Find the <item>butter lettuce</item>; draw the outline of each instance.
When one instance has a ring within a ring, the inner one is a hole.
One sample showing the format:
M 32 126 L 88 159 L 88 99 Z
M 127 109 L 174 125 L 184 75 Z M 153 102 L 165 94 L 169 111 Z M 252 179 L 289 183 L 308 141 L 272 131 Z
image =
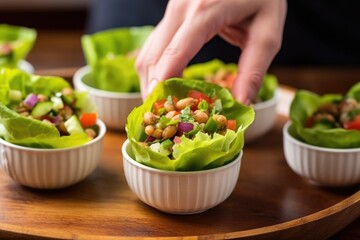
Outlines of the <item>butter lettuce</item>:
M 0 67 L 16 67 L 19 61 L 25 59 L 27 55 L 32 48 L 37 37 L 37 33 L 35 29 L 28 28 L 19 26 L 15 26 L 6 24 L 0 24 Z
M 127 119 L 126 132 L 132 148 L 132 157 L 141 163 L 159 169 L 179 171 L 192 171 L 213 168 L 221 166 L 233 160 L 240 152 L 244 145 L 244 132 L 250 125 L 253 121 L 255 116 L 253 109 L 249 107 L 236 102 L 229 91 L 225 88 L 203 81 L 197 80 L 173 78 L 160 83 L 148 97 L 142 105 L 134 109 L 129 115 Z M 164 99 L 171 95 L 178 97 L 180 99 L 186 97 L 189 90 L 196 89 L 209 95 L 214 95 L 221 99 L 222 103 L 222 114 L 229 119 L 235 119 L 238 127 L 237 131 L 227 130 L 226 135 L 214 134 L 212 137 L 199 131 L 192 140 L 182 136 L 181 143 L 173 145 L 173 153 L 174 159 L 170 159 L 169 157 L 154 151 L 149 148 L 145 148 L 138 142 L 141 138 L 143 116 L 145 112 L 151 111 L 154 102 L 160 99 Z
M 216 73 L 220 69 L 225 69 L 231 73 L 237 73 L 238 68 L 236 64 L 232 63 L 225 63 L 218 59 L 214 59 L 204 63 L 199 63 L 188 66 L 183 72 L 183 77 L 187 79 L 195 79 L 204 80 L 206 75 L 212 75 Z M 258 101 L 266 101 L 274 97 L 276 91 L 278 88 L 278 81 L 276 76 L 268 73 L 264 75 L 262 85 L 258 93 Z
M 24 146 L 38 148 L 62 148 L 79 146 L 84 144 L 90 140 L 88 136 L 84 133 L 71 134 L 70 136 L 61 136 L 56 127 L 38 120 L 31 119 L 20 115 L 11 109 L 12 102 L 10 99 L 10 91 L 15 90 L 20 91 L 25 97 L 27 94 L 34 93 L 47 95 L 61 91 L 64 87 L 70 87 L 70 84 L 64 79 L 60 77 L 32 75 L 18 69 L 2 68 L 0 71 L 0 137 L 11 143 Z M 77 97 L 76 107 L 79 111 L 78 114 L 85 112 L 95 112 L 95 107 L 91 103 L 90 99 L 87 93 L 83 92 L 76 92 L 76 99 Z
M 315 146 L 331 148 L 356 148 L 360 147 L 360 131 L 356 130 L 348 130 L 341 128 L 328 128 L 325 126 L 321 125 L 311 128 L 306 127 L 306 122 L 309 117 L 313 115 L 322 104 L 327 103 L 340 101 L 345 97 L 350 97 L 354 98 L 358 101 L 360 101 L 360 82 L 351 88 L 344 96 L 340 94 L 326 94 L 321 96 L 310 91 L 302 90 L 297 91 L 290 107 L 290 115 L 291 125 L 289 131 L 291 135 L 301 141 Z
M 135 58 L 137 57 L 132 54 L 141 48 L 146 39 L 153 29 L 153 26 L 145 26 L 141 27 L 118 28 L 101 31 L 91 34 L 84 35 L 81 40 L 83 50 L 86 60 L 90 67 L 92 74 L 94 87 L 99 89 L 116 92 L 139 92 L 140 90 L 139 78 L 135 68 Z

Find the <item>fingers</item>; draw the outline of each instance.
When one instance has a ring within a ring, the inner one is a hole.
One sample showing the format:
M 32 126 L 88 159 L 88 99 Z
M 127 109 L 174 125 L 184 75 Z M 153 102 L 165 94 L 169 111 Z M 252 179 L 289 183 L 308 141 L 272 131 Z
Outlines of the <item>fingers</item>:
M 173 36 L 181 24 L 182 18 L 179 14 L 179 16 L 173 11 L 173 7 L 168 7 L 165 13 L 164 17 L 149 36 L 143 46 L 137 58 L 136 64 L 136 68 L 140 78 L 141 82 L 141 93 L 144 100 L 148 94 L 149 84 L 151 89 L 156 85 L 157 80 L 152 77 L 153 75 L 154 67 L 158 61 L 163 51 L 167 47 Z
M 263 75 L 265 74 L 273 59 L 279 50 L 281 45 L 283 29 L 285 19 L 286 5 L 281 6 L 274 6 L 273 9 L 268 9 L 263 13 L 258 15 L 253 21 L 247 34 L 238 66 L 239 69 L 237 78 L 234 84 L 232 91 L 235 98 L 242 103 L 249 104 L 251 101 L 256 99 L 259 90 L 262 83 Z
M 144 45 L 137 59 L 136 67 L 138 71 L 141 80 L 142 94 L 144 99 L 158 82 L 176 76 L 181 76 L 183 70 L 189 62 L 207 41 L 209 41 L 219 30 L 220 24 L 215 24 L 215 22 L 219 23 L 218 13 L 212 8 L 202 6 L 199 1 L 189 4 L 189 2 L 180 0 L 182 1 L 170 1 L 165 16 L 161 22 L 150 36 Z M 209 25 L 209 22 L 214 24 Z M 173 19 L 179 19 L 176 21 Z

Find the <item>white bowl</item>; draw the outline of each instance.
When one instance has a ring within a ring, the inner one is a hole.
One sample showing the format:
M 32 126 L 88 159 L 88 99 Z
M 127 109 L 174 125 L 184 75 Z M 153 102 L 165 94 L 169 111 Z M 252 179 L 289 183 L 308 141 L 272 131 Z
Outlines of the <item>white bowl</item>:
M 125 130 L 126 121 L 128 114 L 136 107 L 142 104 L 141 93 L 122 93 L 106 91 L 102 90 L 89 86 L 89 83 L 92 82 L 90 69 L 87 65 L 77 70 L 75 74 L 74 73 L 73 83 L 76 90 L 84 91 L 88 92 L 90 97 L 98 109 L 99 118 L 103 120 L 107 127 L 112 129 L 119 130 Z
M 241 162 L 242 151 L 236 159 L 224 166 L 212 169 L 199 171 L 169 171 L 152 168 L 144 165 L 136 161 L 130 157 L 131 147 L 128 139 L 126 140 L 122 147 L 123 163 L 125 175 L 128 185 L 141 201 L 161 211 L 174 214 L 193 214 L 205 211 L 221 203 L 228 198 L 233 191 L 238 180 Z
M 316 185 L 328 187 L 336 187 L 349 186 L 360 183 L 360 148 L 344 149 L 338 149 L 319 147 L 307 144 L 296 139 L 289 134 L 288 129 L 291 124 L 289 120 L 283 127 L 283 136 L 284 152 L 287 163 L 292 170 L 303 178 Z
M 97 124 L 99 127 L 99 133 L 97 137 L 89 142 L 81 146 L 71 148 L 55 149 L 40 149 L 20 146 L 8 142 L 0 138 L 0 168 L 6 173 L 15 181 L 25 186 L 40 189 L 53 189 L 66 187 L 74 184 L 82 180 L 92 173 L 97 168 L 102 150 L 102 144 L 106 129 L 105 123 L 98 119 Z
M 245 141 L 248 143 L 253 141 L 259 138 L 264 135 L 269 131 L 270 131 L 276 122 L 277 114 L 277 106 L 280 99 L 280 90 L 277 90 L 273 98 L 266 101 L 254 104 L 255 118 L 254 122 L 250 126 L 245 132 Z
M 32 74 L 33 72 L 34 74 L 35 69 L 34 71 L 34 66 L 32 64 L 25 60 L 21 60 L 18 64 L 18 68 L 20 68 L 22 70 Z

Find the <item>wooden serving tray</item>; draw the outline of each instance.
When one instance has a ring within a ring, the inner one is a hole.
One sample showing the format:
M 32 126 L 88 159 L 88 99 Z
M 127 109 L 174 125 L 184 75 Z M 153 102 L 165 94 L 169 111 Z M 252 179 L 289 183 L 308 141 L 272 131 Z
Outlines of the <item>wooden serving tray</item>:
M 223 239 L 228 238 L 251 239 L 324 239 L 341 230 L 360 215 L 360 195 L 359 186 L 348 188 L 331 189 L 316 187 L 303 180 L 288 167 L 283 154 L 282 128 L 287 119 L 285 115 L 294 92 L 283 86 L 277 122 L 273 129 L 260 139 L 245 146 L 239 180 L 232 195 L 220 205 L 205 212 L 193 215 L 174 215 L 163 213 L 144 204 L 132 193 L 128 186 L 123 173 L 121 147 L 126 138 L 125 132 L 108 131 L 104 140 L 104 148 L 100 164 L 93 174 L 78 184 L 64 189 L 47 191 L 30 189 L 17 184 L 0 170 L 0 238 L 43 239 L 49 238 L 70 239 L 148 239 L 156 238 L 167 239 Z

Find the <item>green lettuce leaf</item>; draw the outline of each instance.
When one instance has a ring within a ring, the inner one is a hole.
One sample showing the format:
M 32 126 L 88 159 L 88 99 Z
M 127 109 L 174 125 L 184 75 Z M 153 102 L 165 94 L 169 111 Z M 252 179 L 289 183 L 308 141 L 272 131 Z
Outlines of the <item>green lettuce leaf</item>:
M 49 95 L 60 91 L 66 87 L 70 87 L 70 84 L 64 79 L 60 77 L 44 76 L 39 76 L 30 74 L 18 69 L 4 68 L 0 70 L 0 137 L 4 138 L 8 142 L 23 146 L 41 148 L 62 148 L 79 146 L 84 144 L 90 140 L 88 136 L 84 133 L 79 133 L 60 137 L 59 131 L 53 126 L 49 124 L 22 116 L 9 108 L 10 100 L 10 90 L 17 90 L 22 92 L 24 96 L 33 93 Z M 94 112 L 95 108 L 86 92 L 75 92 L 77 100 L 76 105 L 79 115 L 83 112 Z
M 188 79 L 195 79 L 204 80 L 206 75 L 212 75 L 216 73 L 220 69 L 225 69 L 229 72 L 237 73 L 237 65 L 233 63 L 225 63 L 218 59 L 214 59 L 204 63 L 199 63 L 188 66 L 183 72 L 183 78 Z M 274 97 L 276 91 L 278 88 L 278 81 L 276 76 L 271 74 L 265 74 L 263 80 L 262 85 L 260 89 L 257 97 L 259 101 L 266 101 Z
M 128 54 L 140 49 L 148 36 L 153 29 L 153 26 L 144 26 L 142 27 L 118 28 L 101 31 L 90 35 L 84 35 L 82 38 L 82 47 L 86 60 L 90 67 L 92 74 L 94 86 L 93 87 L 104 90 L 115 92 L 140 92 L 140 87 L 139 78 L 135 68 L 135 56 L 129 57 Z
M 331 148 L 355 148 L 360 147 L 360 131 L 356 130 L 346 130 L 342 128 L 329 128 L 322 125 L 312 128 L 306 128 L 306 122 L 309 117 L 313 115 L 322 104 L 339 101 L 345 97 L 340 94 L 326 94 L 321 96 L 312 92 L 304 90 L 298 90 L 296 93 L 290 107 L 290 114 L 291 126 L 289 132 L 291 135 L 301 141 L 315 146 Z M 360 100 L 360 85 L 358 84 L 351 88 L 346 95 L 354 97 L 358 100 Z
M 183 79 L 173 78 L 160 83 L 148 97 L 142 105 L 136 108 L 128 115 L 126 129 L 127 135 L 131 145 L 133 153 L 133 157 L 140 163 L 156 168 L 160 169 L 182 171 L 192 171 L 213 168 L 221 166 L 233 160 L 240 152 L 244 145 L 244 132 L 254 120 L 254 112 L 252 108 L 241 104 L 235 101 L 229 91 L 225 88 L 200 80 Z M 151 150 L 151 149 L 142 147 L 138 140 L 141 138 L 143 116 L 145 112 L 151 111 L 153 103 L 158 100 L 167 98 L 168 94 L 184 99 L 191 88 L 197 90 L 209 95 L 213 94 L 222 100 L 222 114 L 229 119 L 235 119 L 238 127 L 237 131 L 228 130 L 225 135 L 216 134 L 211 138 L 209 135 L 199 132 L 195 136 L 193 140 L 188 139 L 183 136 L 181 137 L 182 143 L 173 145 L 173 160 L 166 156 Z
M 17 67 L 18 61 L 25 59 L 28 53 L 29 53 L 33 46 L 37 36 L 37 33 L 35 29 L 5 24 L 0 24 L 0 67 Z M 10 47 L 13 50 L 5 55 L 1 49 L 6 46 L 5 45 Z

